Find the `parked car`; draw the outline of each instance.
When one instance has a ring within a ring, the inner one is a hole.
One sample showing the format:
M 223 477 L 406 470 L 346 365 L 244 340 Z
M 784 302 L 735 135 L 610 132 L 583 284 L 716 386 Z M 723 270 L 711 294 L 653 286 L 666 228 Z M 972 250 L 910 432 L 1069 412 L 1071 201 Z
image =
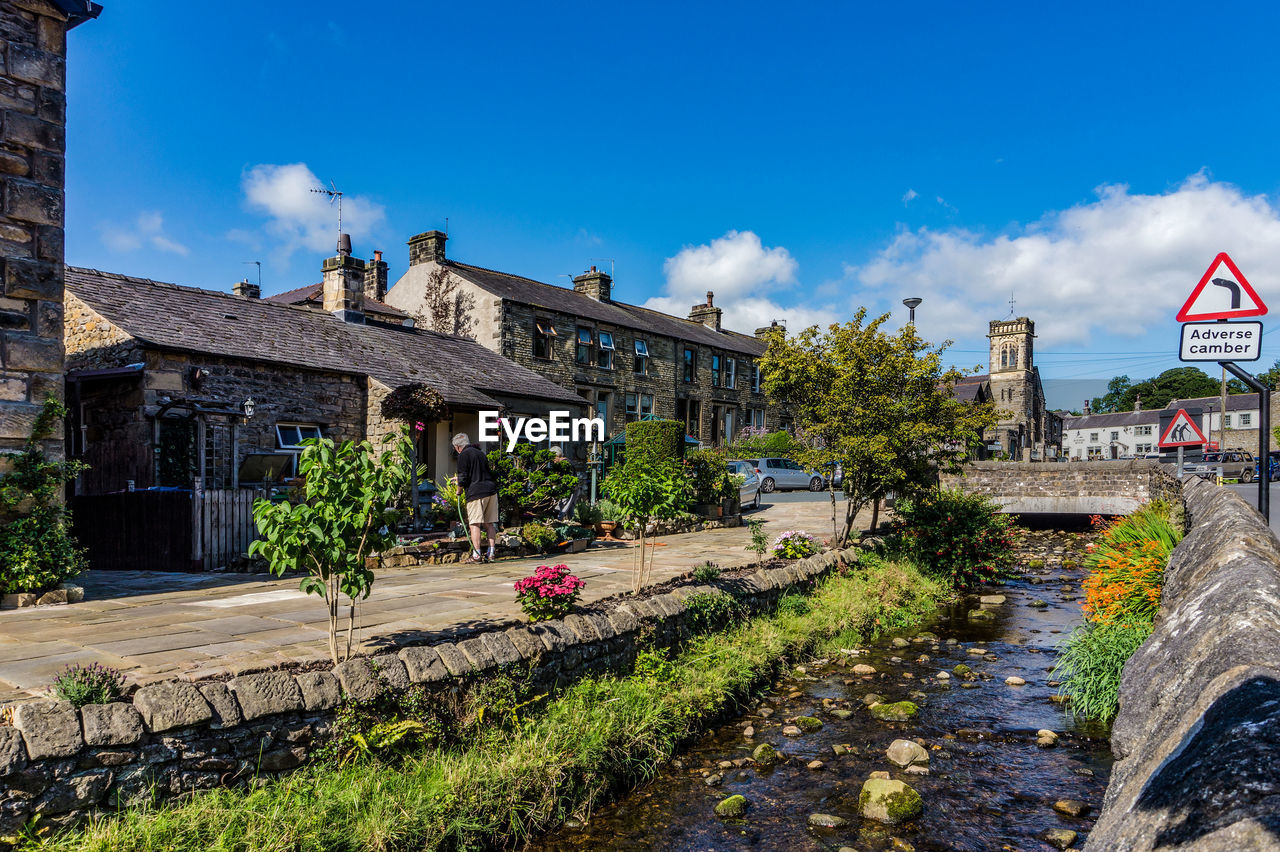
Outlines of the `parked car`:
M 744 475 L 744 480 L 740 488 L 740 505 L 745 508 L 749 503 L 754 509 L 759 509 L 760 480 L 753 465 L 745 461 L 729 461 L 727 465 L 731 474 Z
M 1280 458 L 1276 452 L 1271 452 L 1269 455 L 1269 461 L 1268 480 L 1273 482 L 1280 478 Z M 1255 462 L 1253 474 L 1256 479 L 1259 475 L 1260 462 Z
M 1219 475 L 1219 470 L 1223 479 L 1236 479 L 1244 483 L 1252 482 L 1258 467 L 1252 454 L 1246 451 L 1233 450 L 1206 452 L 1197 464 L 1184 464 L 1184 474 L 1209 478 Z
M 776 490 L 790 490 L 807 488 L 812 491 L 819 491 L 823 489 L 825 481 L 822 475 L 812 470 L 807 470 L 797 463 L 788 459 L 775 457 L 743 460 L 752 465 L 760 480 L 760 492 L 771 493 Z

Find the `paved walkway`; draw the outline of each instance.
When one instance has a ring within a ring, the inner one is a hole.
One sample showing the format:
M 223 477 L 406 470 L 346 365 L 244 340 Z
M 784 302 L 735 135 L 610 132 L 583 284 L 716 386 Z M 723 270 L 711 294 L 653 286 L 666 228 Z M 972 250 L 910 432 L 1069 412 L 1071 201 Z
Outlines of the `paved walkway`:
M 299 592 L 298 580 L 270 576 L 127 572 L 90 572 L 83 577 L 84 603 L 0 611 L 0 704 L 41 695 L 55 674 L 67 665 L 96 662 L 123 670 L 135 684 L 180 676 L 193 679 L 262 669 L 284 663 L 327 660 L 327 612 L 320 598 Z M 371 597 L 358 607 L 356 638 L 363 649 L 448 637 L 457 633 L 512 623 L 522 619 L 511 584 L 549 557 L 503 560 L 478 567 L 458 564 L 384 570 L 378 574 Z M 746 527 L 664 537 L 656 551 L 652 581 L 659 584 L 710 560 L 725 568 L 746 564 L 755 556 L 744 549 L 750 537 Z M 631 589 L 633 543 L 601 544 L 581 553 L 555 557 L 587 581 L 582 600 L 588 602 Z M 784 529 L 799 528 L 821 537 L 830 536 L 830 505 L 824 502 L 790 502 L 770 504 L 758 512 L 772 538 Z

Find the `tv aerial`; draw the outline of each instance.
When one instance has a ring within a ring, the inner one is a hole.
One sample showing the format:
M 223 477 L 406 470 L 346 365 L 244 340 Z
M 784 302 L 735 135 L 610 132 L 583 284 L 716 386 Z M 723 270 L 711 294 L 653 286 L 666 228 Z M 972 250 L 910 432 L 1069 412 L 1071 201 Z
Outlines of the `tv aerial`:
M 310 192 L 327 196 L 331 205 L 336 201 L 338 212 L 338 234 L 337 245 L 339 250 L 341 250 L 342 222 L 342 199 L 344 192 L 337 190 L 335 183 L 331 180 L 329 188 L 320 187 L 311 189 Z

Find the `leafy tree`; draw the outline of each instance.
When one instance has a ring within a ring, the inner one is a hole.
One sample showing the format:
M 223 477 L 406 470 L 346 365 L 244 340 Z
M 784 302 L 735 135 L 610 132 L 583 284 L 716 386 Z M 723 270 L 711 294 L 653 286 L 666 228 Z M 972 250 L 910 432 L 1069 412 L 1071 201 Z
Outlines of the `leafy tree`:
M 557 505 L 570 496 L 579 481 L 569 460 L 557 459 L 556 453 L 549 449 L 539 449 L 529 442 L 517 443 L 511 454 L 496 449 L 488 453 L 489 466 L 499 487 L 498 493 L 500 508 L 510 523 L 518 523 L 520 518 L 528 516 L 539 518 L 551 515 Z
M 249 553 L 264 556 L 272 572 L 281 576 L 287 571 L 306 570 L 308 574 L 299 585 L 303 592 L 320 596 L 327 603 L 329 620 L 329 648 L 334 664 L 341 662 L 338 649 L 339 597 L 345 595 L 349 603 L 344 659 L 351 656 L 356 602 L 368 598 L 375 577 L 368 561 L 395 544 L 394 526 L 404 513 L 395 506 L 410 478 L 411 450 L 407 427 L 383 440 L 395 446 L 379 454 L 369 441 L 335 443 L 329 439 L 307 439 L 298 464 L 303 483 L 289 501 L 276 503 L 262 498 L 254 504 L 254 519 L 263 538 L 250 544 Z
M 619 521 L 636 530 L 638 542 L 638 562 L 633 569 L 633 591 L 638 592 L 647 583 L 652 571 L 652 554 L 648 558 L 648 567 L 646 571 L 646 528 L 651 521 L 675 518 L 684 512 L 691 497 L 691 485 L 678 461 L 670 460 L 658 465 L 629 462 L 613 469 L 602 483 L 602 491 L 616 507 Z
M 1256 377 L 1273 391 L 1277 390 L 1277 385 L 1280 381 L 1280 358 L 1268 370 L 1254 374 Z M 1254 391 L 1237 378 L 1230 378 L 1228 382 L 1228 392 L 1232 394 L 1253 393 Z
M 11 471 L 0 475 L 0 593 L 44 592 L 86 568 L 84 553 L 68 532 L 70 518 L 62 498 L 62 486 L 88 467 L 77 461 L 52 461 L 41 443 L 59 429 L 67 412 L 60 400 L 50 396 L 45 399 L 42 410 L 36 418 L 31 435 L 21 451 L 7 456 Z
M 1156 376 L 1134 384 L 1125 376 L 1114 377 L 1108 384 L 1108 393 L 1091 401 L 1092 408 L 1095 413 L 1121 412 L 1134 410 L 1139 394 L 1144 409 L 1164 408 L 1171 400 L 1212 396 L 1220 394 L 1220 383 L 1197 367 L 1186 366 L 1167 370 Z M 1247 392 L 1237 381 L 1240 390 L 1231 392 Z M 1280 378 L 1280 370 L 1275 377 Z
M 1113 378 L 1109 381 L 1106 394 L 1091 401 L 1091 408 L 1094 413 L 1112 413 L 1131 410 L 1131 406 L 1125 407 L 1127 397 L 1132 387 L 1131 381 L 1127 375 L 1122 375 Z
M 879 501 L 889 491 L 905 496 L 934 484 L 939 471 L 956 471 L 969 456 L 970 447 L 980 441 L 982 430 L 995 424 L 995 409 L 989 404 L 968 404 L 955 399 L 951 389 L 963 374 L 955 369 L 942 369 L 941 356 L 947 345 L 935 348 L 918 336 L 912 324 L 891 335 L 880 329 L 890 316 L 886 314 L 868 322 L 865 307 L 847 324 L 830 326 L 824 333 L 814 326 L 791 338 L 781 328 L 773 332 L 761 364 L 766 392 L 777 402 L 790 407 L 805 438 L 797 460 L 821 470 L 834 461 L 843 464 L 843 490 L 847 497 L 843 530 L 836 537 L 841 543 L 848 541 L 857 512 L 872 502 L 878 511 Z

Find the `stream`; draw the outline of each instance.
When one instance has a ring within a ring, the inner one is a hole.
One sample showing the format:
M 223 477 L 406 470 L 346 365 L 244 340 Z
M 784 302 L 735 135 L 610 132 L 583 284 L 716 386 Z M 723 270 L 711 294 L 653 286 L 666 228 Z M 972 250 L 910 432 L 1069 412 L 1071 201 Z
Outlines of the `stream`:
M 1023 573 L 1003 586 L 983 589 L 981 595 L 1005 597 L 1002 603 L 981 603 L 976 593 L 941 609 L 930 622 L 828 660 L 811 660 L 789 670 L 740 716 L 704 734 L 639 790 L 530 844 L 526 849 L 548 852 L 624 850 L 1052 850 L 1071 840 L 1063 831 L 1078 832 L 1073 848 L 1079 848 L 1102 802 L 1111 764 L 1107 728 L 1073 720 L 1056 701 L 1050 673 L 1058 643 L 1080 622 L 1080 567 L 1088 534 L 1030 530 L 1022 546 Z M 913 820 L 891 827 L 859 816 L 858 796 L 871 772 L 885 772 L 915 789 L 923 799 L 923 813 Z M 915 740 L 929 752 L 928 774 L 900 769 L 888 760 L 885 752 L 895 739 Z M 871 692 L 888 702 L 913 701 L 920 711 L 910 722 L 889 722 L 873 718 L 863 698 Z M 718 802 L 737 793 L 747 798 L 748 810 L 741 819 L 722 819 L 713 812 Z M 785 758 L 768 770 L 756 766 L 750 756 L 759 743 L 771 743 Z M 819 718 L 822 729 L 796 736 L 783 735 L 783 727 L 800 715 Z M 814 813 L 838 818 L 836 828 L 810 826 Z M 1041 728 L 1058 734 L 1054 745 L 1036 744 Z M 1075 817 L 1054 809 L 1061 800 L 1072 800 Z M 854 665 L 871 665 L 875 674 L 854 674 Z M 1026 685 L 1006 685 L 1008 677 L 1022 678 Z M 962 663 L 973 672 L 952 673 Z

